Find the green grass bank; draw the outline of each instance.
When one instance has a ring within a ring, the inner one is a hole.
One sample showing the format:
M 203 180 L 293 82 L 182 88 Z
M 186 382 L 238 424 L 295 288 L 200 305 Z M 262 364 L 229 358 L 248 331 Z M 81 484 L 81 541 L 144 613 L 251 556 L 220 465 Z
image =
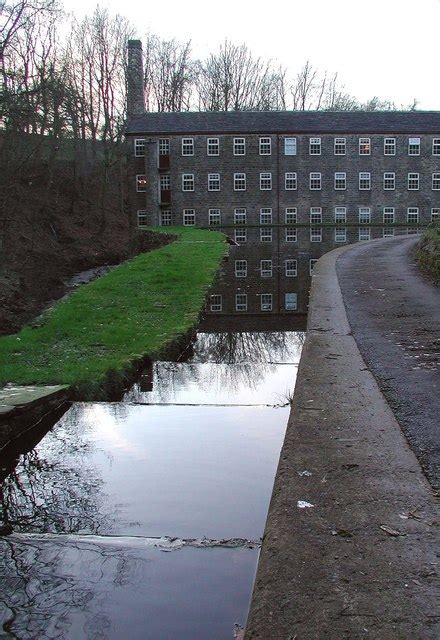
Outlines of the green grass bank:
M 440 281 L 440 221 L 431 224 L 423 234 L 418 245 L 417 252 L 417 258 L 421 269 Z
M 159 249 L 136 256 L 100 278 L 80 288 L 46 314 L 38 326 L 26 326 L 18 334 L 0 337 L 0 387 L 9 382 L 16 384 L 67 384 L 73 386 L 79 396 L 86 398 L 100 395 L 111 385 L 120 384 L 137 363 L 146 357 L 156 355 L 179 336 L 186 333 L 197 323 L 208 289 L 227 250 L 225 238 L 221 233 L 192 228 L 168 227 L 166 232 L 177 236 L 175 241 Z M 159 233 L 165 230 L 153 228 Z

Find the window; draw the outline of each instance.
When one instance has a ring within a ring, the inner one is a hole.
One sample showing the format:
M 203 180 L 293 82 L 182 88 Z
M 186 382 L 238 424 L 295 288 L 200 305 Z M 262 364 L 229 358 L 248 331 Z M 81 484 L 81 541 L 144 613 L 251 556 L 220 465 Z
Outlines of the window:
M 440 190 L 440 172 L 437 172 L 432 174 L 432 190 Z
M 171 211 L 167 210 L 166 212 L 165 210 L 160 212 L 160 226 L 171 226 L 172 224 L 172 216 Z
M 440 138 L 434 138 L 432 142 L 432 155 L 439 156 L 440 154 Z
M 420 230 L 416 227 L 414 228 L 408 228 L 406 229 L 406 233 L 409 235 L 416 235 L 420 233 Z
M 321 242 L 322 240 L 322 229 L 319 227 L 311 227 L 310 230 L 310 241 L 313 242 Z
M 395 211 L 394 207 L 385 207 L 383 210 L 383 223 L 386 224 L 393 224 L 395 221 Z
M 370 223 L 371 221 L 371 211 L 369 207 L 360 207 L 359 210 L 359 223 L 361 224 Z
M 168 174 L 162 174 L 159 179 L 160 191 L 165 191 L 170 190 L 170 175 Z
M 334 155 L 345 155 L 346 153 L 346 138 L 335 138 L 334 141 Z
M 181 150 L 182 156 L 193 156 L 194 154 L 194 142 L 193 138 L 182 138 L 181 146 Z
M 210 296 L 210 310 L 213 312 L 221 312 L 222 310 L 222 296 L 218 294 L 214 294 Z
M 335 233 L 334 237 L 336 243 L 346 242 L 347 240 L 346 228 L 344 227 L 336 227 L 335 229 Z
M 245 138 L 241 137 L 238 137 L 233 139 L 233 152 L 234 156 L 244 156 L 246 152 L 246 149 Z
M 285 138 L 284 141 L 284 154 L 287 155 L 296 155 L 297 153 L 297 139 L 295 138 Z
M 236 260 L 235 263 L 235 276 L 240 278 L 245 277 L 247 277 L 247 260 Z
M 136 177 L 136 191 L 139 192 L 146 192 L 147 190 L 147 178 L 145 174 L 137 174 Z
M 270 293 L 262 293 L 260 299 L 260 307 L 262 311 L 271 311 L 272 309 L 272 294 Z
M 220 191 L 220 174 L 218 173 L 211 173 L 213 174 L 208 174 L 208 190 L 211 191 Z
M 295 172 L 286 172 L 285 175 L 285 190 L 296 190 L 297 188 L 297 173 Z
M 272 260 L 261 260 L 260 263 L 260 269 L 261 277 L 272 277 Z
M 260 224 L 271 224 L 272 222 L 272 209 L 270 208 L 261 208 L 260 211 Z
M 246 219 L 247 215 L 246 212 L 246 208 L 238 208 L 234 209 L 234 224 L 246 224 Z
M 407 181 L 408 185 L 408 190 L 418 190 L 419 188 L 419 174 L 417 173 L 408 173 L 408 177 Z
M 435 222 L 439 220 L 440 216 L 440 208 L 432 208 L 431 211 L 431 222 Z
M 383 189 L 386 190 L 395 190 L 395 173 L 389 172 L 385 172 L 383 175 Z
M 363 241 L 370 240 L 370 228 L 366 227 L 359 227 L 358 233 L 359 241 Z
M 310 190 L 321 190 L 321 173 L 317 173 L 315 172 L 309 174 L 309 186 Z
M 370 190 L 371 188 L 371 173 L 367 172 L 360 172 L 359 175 L 359 190 Z
M 245 243 L 247 240 L 247 233 L 246 229 L 240 228 L 241 229 L 236 228 L 234 233 L 235 241 L 239 244 Z
M 393 227 L 384 227 L 383 230 L 382 235 L 384 238 L 387 237 L 392 237 L 395 235 L 395 231 Z
M 194 174 L 182 174 L 182 191 L 194 191 Z
M 272 242 L 272 228 L 260 228 L 260 241 L 263 242 Z
M 334 219 L 336 223 L 341 222 L 346 222 L 346 207 L 335 207 L 334 212 Z
M 322 223 L 322 208 L 318 207 L 312 207 L 310 210 L 310 222 L 311 224 Z
M 242 191 L 246 190 L 246 174 L 244 173 L 234 173 L 234 190 L 237 191 Z
M 385 138 L 384 141 L 384 155 L 388 155 L 393 156 L 396 154 L 396 139 L 394 138 Z
M 195 210 L 193 209 L 184 209 L 183 212 L 183 225 L 188 226 L 194 226 L 195 224 Z
M 210 156 L 218 156 L 219 154 L 219 138 L 207 138 L 207 155 Z
M 419 156 L 420 154 L 420 138 L 409 138 L 408 143 L 408 155 L 411 156 Z
M 268 172 L 264 172 L 266 173 L 260 173 L 260 190 L 271 190 L 272 188 L 272 174 Z
M 297 259 L 286 259 L 285 262 L 285 276 L 288 277 L 297 277 Z
M 360 138 L 359 141 L 359 155 L 370 155 L 371 151 L 371 143 L 370 138 Z
M 145 139 L 135 139 L 134 142 L 134 153 L 136 157 L 141 157 L 145 156 L 146 143 Z
M 309 141 L 309 154 L 312 155 L 321 155 L 321 138 L 310 138 Z
M 160 156 L 169 155 L 170 153 L 170 140 L 168 139 L 159 139 L 158 145 L 159 153 Z
M 221 213 L 220 209 L 209 209 L 209 213 L 208 218 L 210 227 L 211 226 L 219 226 L 221 223 Z
M 313 272 L 313 270 L 315 265 L 318 260 L 319 259 L 310 259 L 309 262 L 309 272 L 311 276 Z
M 295 228 L 291 228 L 287 227 L 285 230 L 285 242 L 297 242 L 297 229 Z
M 414 207 L 411 207 L 407 209 L 407 222 L 410 223 L 418 223 L 419 221 L 419 209 Z
M 346 173 L 344 172 L 336 172 L 334 175 L 334 189 L 337 190 L 345 190 L 346 188 Z
M 297 222 L 297 208 L 296 208 L 289 207 L 285 209 L 285 223 L 288 224 L 296 224 Z
M 235 307 L 236 311 L 247 311 L 247 294 L 245 293 L 237 293 L 235 297 Z
M 143 226 L 148 224 L 148 215 L 147 210 L 138 210 L 137 213 L 138 226 Z
M 259 151 L 260 155 L 271 155 L 271 138 L 269 137 L 261 137 L 259 140 Z
M 287 292 L 289 293 L 285 293 L 285 310 L 288 311 L 292 311 L 297 309 L 297 294 L 292 292 Z

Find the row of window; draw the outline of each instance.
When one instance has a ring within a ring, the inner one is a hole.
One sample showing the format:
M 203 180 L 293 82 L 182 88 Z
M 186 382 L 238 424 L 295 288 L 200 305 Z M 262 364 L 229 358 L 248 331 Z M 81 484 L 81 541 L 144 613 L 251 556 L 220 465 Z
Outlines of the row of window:
M 259 307 L 261 311 L 272 311 L 273 307 L 273 295 L 270 293 L 262 293 L 257 295 L 260 299 L 260 303 Z M 293 292 L 284 293 L 284 310 L 289 311 L 293 311 L 297 309 L 297 293 Z M 248 295 L 245 293 L 237 293 L 235 297 L 235 311 L 248 311 Z M 215 312 L 221 312 L 223 308 L 222 294 L 214 294 L 210 296 L 210 311 Z
M 195 192 L 195 175 L 191 173 L 182 173 L 181 178 L 181 187 L 183 192 Z M 372 172 L 358 172 L 358 190 L 372 190 Z M 247 191 L 247 173 L 233 173 L 233 191 Z M 270 191 L 273 187 L 272 172 L 259 172 L 259 187 L 261 191 Z M 309 172 L 309 189 L 314 191 L 323 189 L 323 175 L 319 172 Z M 221 191 L 221 173 L 209 173 L 207 179 L 207 191 Z M 382 186 L 384 190 L 396 190 L 396 174 L 392 172 L 384 172 L 381 181 Z M 346 190 L 348 185 L 346 172 L 334 172 L 333 186 L 335 190 Z M 297 172 L 286 172 L 284 176 L 284 184 L 285 190 L 298 190 Z M 411 190 L 420 190 L 420 173 L 408 172 L 406 180 L 406 189 Z M 145 174 L 136 174 L 136 191 L 141 192 L 147 191 L 147 178 Z M 161 191 L 170 191 L 170 174 L 160 175 L 159 187 Z M 431 176 L 431 190 L 440 190 L 440 172 L 433 172 Z
M 421 137 L 409 137 L 406 142 L 406 151 L 409 156 L 419 156 L 421 152 Z M 246 137 L 233 137 L 232 142 L 232 150 L 234 156 L 246 156 Z M 206 142 L 206 155 L 211 156 L 220 156 L 220 139 L 216 137 L 207 137 Z M 297 155 L 298 145 L 296 137 L 284 137 L 283 142 L 284 155 L 289 156 Z M 347 154 L 347 139 L 343 137 L 334 137 L 333 142 L 333 154 L 337 156 L 343 156 Z M 388 156 L 394 156 L 397 152 L 397 139 L 393 137 L 384 137 L 383 142 L 383 155 Z M 193 156 L 195 151 L 194 137 L 183 137 L 181 141 L 181 156 Z M 323 146 L 321 137 L 309 137 L 308 142 L 308 155 L 321 155 Z M 270 156 L 272 152 L 272 140 L 270 136 L 259 137 L 258 149 L 261 156 Z M 357 150 L 359 155 L 371 155 L 371 137 L 359 137 Z M 136 157 L 144 157 L 146 150 L 146 139 L 134 139 L 134 152 Z M 170 139 L 158 139 L 159 155 L 170 155 Z M 432 138 L 431 155 L 440 156 L 440 138 Z
M 284 273 L 286 277 L 296 277 L 298 274 L 298 270 L 297 259 L 285 259 L 283 267 Z M 246 278 L 248 274 L 248 261 L 244 259 L 235 260 L 235 276 L 238 278 Z M 273 261 L 269 259 L 264 259 L 260 261 L 260 266 L 258 271 L 263 278 L 273 276 Z
M 210 226 L 220 226 L 222 222 L 221 209 L 212 207 L 208 212 L 208 222 Z M 336 206 L 333 210 L 333 219 L 335 223 L 347 223 L 347 206 Z M 372 220 L 371 207 L 358 207 L 358 224 L 370 224 Z M 296 207 L 286 207 L 284 213 L 284 224 L 298 224 L 298 212 Z M 235 208 L 234 213 L 234 225 L 246 225 L 248 221 L 247 208 Z M 314 224 L 323 223 L 322 207 L 311 207 L 309 213 L 309 223 Z M 411 223 L 420 223 L 420 212 L 418 207 L 407 207 L 406 212 L 406 222 Z M 272 208 L 260 208 L 259 218 L 260 224 L 270 224 L 274 222 Z M 383 207 L 382 212 L 382 223 L 395 223 L 395 207 Z M 184 209 L 183 224 L 196 224 L 195 209 Z M 162 226 L 172 226 L 172 211 L 161 211 L 160 222 Z M 149 223 L 147 210 L 138 210 L 138 223 L 141 227 Z M 440 207 L 431 208 L 431 221 L 440 220 Z

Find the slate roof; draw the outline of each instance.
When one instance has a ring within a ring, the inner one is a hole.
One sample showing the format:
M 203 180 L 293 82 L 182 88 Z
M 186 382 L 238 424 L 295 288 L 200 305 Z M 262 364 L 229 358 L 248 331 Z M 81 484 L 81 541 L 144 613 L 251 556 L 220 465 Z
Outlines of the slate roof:
M 242 112 L 206 112 L 148 113 L 130 117 L 126 126 L 126 134 L 158 135 L 185 134 L 211 134 L 293 133 L 371 133 L 415 134 L 427 133 L 440 134 L 440 111 L 374 112 L 336 112 L 314 111 Z

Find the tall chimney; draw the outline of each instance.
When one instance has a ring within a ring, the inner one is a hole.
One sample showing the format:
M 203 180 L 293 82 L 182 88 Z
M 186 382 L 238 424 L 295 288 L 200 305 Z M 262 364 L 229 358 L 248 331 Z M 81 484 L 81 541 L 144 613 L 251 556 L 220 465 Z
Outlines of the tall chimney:
M 144 90 L 143 68 L 142 49 L 142 42 L 139 40 L 128 40 L 128 54 L 127 77 L 127 116 L 139 115 L 145 113 Z

